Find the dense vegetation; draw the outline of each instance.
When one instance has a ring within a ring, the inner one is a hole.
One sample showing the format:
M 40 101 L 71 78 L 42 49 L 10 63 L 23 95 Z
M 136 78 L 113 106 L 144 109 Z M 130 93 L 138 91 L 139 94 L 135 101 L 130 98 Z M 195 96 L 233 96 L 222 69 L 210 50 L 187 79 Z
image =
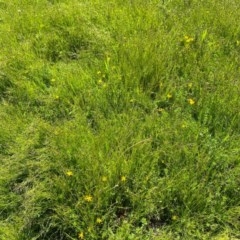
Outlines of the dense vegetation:
M 0 0 L 0 221 L 0 240 L 59 240 L 96 239 L 125 240 L 226 239 L 240 239 L 240 35 L 240 0 L 223 1 L 203 0 L 55 0 Z

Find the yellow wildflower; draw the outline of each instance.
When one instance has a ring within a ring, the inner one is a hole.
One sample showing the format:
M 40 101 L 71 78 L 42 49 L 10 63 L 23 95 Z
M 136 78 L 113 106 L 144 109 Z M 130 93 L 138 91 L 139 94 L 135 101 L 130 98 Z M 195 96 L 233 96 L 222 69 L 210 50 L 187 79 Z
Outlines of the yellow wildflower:
M 73 176 L 73 172 L 69 170 L 66 172 L 66 175 L 70 177 L 71 176 Z
M 102 182 L 106 182 L 107 181 L 107 177 L 105 176 L 102 177 Z
M 173 221 L 175 221 L 179 218 L 175 215 L 173 215 L 172 218 Z
M 195 103 L 195 101 L 194 100 L 190 98 L 189 100 L 188 98 L 188 101 L 190 105 L 194 105 Z
M 78 236 L 80 240 L 81 239 L 84 239 L 84 235 L 83 232 L 80 232 Z
M 194 41 L 194 38 L 188 36 L 184 36 L 184 39 L 186 43 L 190 43 Z
M 125 182 L 126 180 L 126 176 L 122 176 L 121 179 L 122 182 Z
M 100 218 L 97 218 L 96 220 L 97 224 L 100 224 L 104 221 Z
M 172 94 L 168 93 L 167 96 L 168 99 L 172 98 Z
M 84 195 L 84 200 L 87 202 L 92 202 L 93 198 L 91 195 L 86 195 L 85 197 Z

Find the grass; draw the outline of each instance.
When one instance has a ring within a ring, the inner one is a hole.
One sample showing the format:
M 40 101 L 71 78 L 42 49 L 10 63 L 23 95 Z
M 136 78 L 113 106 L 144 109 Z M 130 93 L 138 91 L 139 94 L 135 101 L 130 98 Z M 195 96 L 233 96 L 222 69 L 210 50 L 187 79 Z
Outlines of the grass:
M 34 1 L 0 0 L 0 47 L 0 165 L 0 239 L 5 240 L 34 240 L 121 239 L 132 240 L 213 239 L 217 240 L 240 239 L 240 144 L 240 75 L 239 70 L 240 54 L 240 1 L 198 1 L 192 0 L 158 1 L 154 0 L 112 1 L 44 0 Z

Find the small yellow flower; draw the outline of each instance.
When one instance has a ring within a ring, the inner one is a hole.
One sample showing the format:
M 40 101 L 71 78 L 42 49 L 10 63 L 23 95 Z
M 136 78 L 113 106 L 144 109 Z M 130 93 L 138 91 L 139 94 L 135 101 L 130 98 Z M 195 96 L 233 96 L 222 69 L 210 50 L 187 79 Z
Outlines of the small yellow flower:
M 87 202 L 92 202 L 93 198 L 91 195 L 86 195 L 85 197 L 84 195 L 84 200 Z
M 66 172 L 66 175 L 70 177 L 73 176 L 73 172 L 69 170 Z
M 103 221 L 101 218 L 97 218 L 96 221 L 97 224 L 101 224 Z
M 190 105 L 194 105 L 195 103 L 195 101 L 194 100 L 190 98 L 189 100 L 188 98 L 188 101 Z
M 83 232 L 80 232 L 78 235 L 79 239 L 84 239 L 84 235 Z
M 172 94 L 168 93 L 167 96 L 168 99 L 171 99 L 172 98 Z
M 107 181 L 107 177 L 105 176 L 102 177 L 102 182 L 106 182 Z
M 175 215 L 173 215 L 172 218 L 173 221 L 175 221 L 179 218 Z
M 122 176 L 121 179 L 122 182 L 125 182 L 126 180 L 126 176 Z
M 104 83 L 103 82 L 102 79 L 99 79 L 98 81 L 98 85 L 99 83 L 100 85 Z
M 194 41 L 194 38 L 188 36 L 184 36 L 184 39 L 186 43 L 190 43 Z
M 188 38 L 186 42 L 189 43 L 194 41 L 194 38 Z
M 193 84 L 192 83 L 188 83 L 188 88 L 191 89 Z

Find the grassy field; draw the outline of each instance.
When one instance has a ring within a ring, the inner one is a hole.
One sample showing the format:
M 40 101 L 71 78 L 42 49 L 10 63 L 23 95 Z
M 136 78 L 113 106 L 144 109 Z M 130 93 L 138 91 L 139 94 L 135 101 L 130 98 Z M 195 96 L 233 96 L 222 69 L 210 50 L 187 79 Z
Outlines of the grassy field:
M 240 21 L 240 0 L 125 0 L 0 0 L 0 218 L 0 240 L 108 240 L 178 240 L 186 239 L 233 240 L 240 239 Z

